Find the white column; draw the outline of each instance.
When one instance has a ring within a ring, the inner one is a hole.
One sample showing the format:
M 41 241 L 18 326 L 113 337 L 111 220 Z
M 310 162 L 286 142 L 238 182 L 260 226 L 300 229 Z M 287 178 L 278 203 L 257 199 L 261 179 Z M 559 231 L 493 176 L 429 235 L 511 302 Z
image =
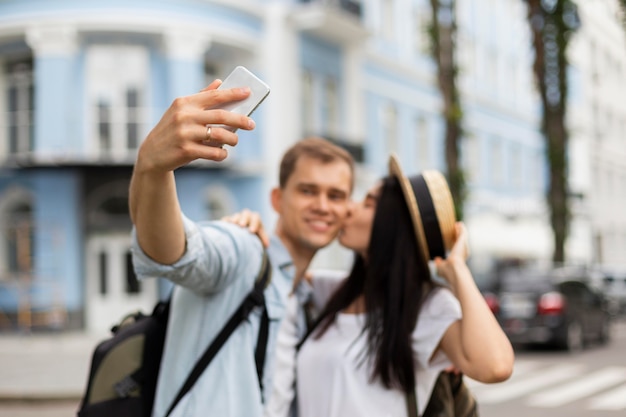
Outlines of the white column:
M 76 114 L 82 114 L 83 110 L 79 102 L 75 100 L 67 100 L 68 91 L 76 91 L 75 81 L 77 76 L 75 62 L 78 50 L 78 33 L 76 27 L 65 25 L 43 25 L 30 27 L 26 31 L 26 41 L 34 52 L 34 72 L 33 81 L 35 88 L 34 143 L 34 150 L 37 157 L 45 159 L 66 156 L 70 152 L 75 152 L 83 147 L 80 128 L 76 124 Z
M 211 45 L 211 38 L 209 34 L 198 33 L 195 31 L 190 31 L 183 28 L 171 28 L 166 30 L 163 36 L 163 42 L 166 54 L 169 58 L 179 60 L 196 60 L 200 57 L 208 50 Z
M 261 52 L 259 56 L 262 60 L 263 73 L 271 91 L 269 96 L 263 104 L 265 117 L 262 123 L 262 133 L 265 165 L 264 172 L 264 195 L 269 195 L 271 188 L 278 185 L 279 163 L 284 152 L 291 144 L 300 139 L 301 129 L 301 110 L 300 62 L 298 51 L 298 35 L 288 22 L 289 5 L 276 2 L 272 2 L 265 7 L 265 32 Z M 276 217 L 270 207 L 268 197 L 267 214 L 269 230 L 273 230 L 273 224 Z
M 0 155 L 7 155 L 8 150 L 9 150 L 7 134 L 8 129 L 4 128 L 5 129 L 0 129 Z M 0 73 L 0 91 L 7 92 L 6 81 L 6 73 Z M 7 114 L 7 107 L 6 100 L 0 100 L 0 114 Z M 0 56 L 0 68 L 5 68 L 5 60 Z M 5 252 L 0 249 L 0 253 L 7 253 Z
M 72 26 L 56 24 L 58 25 L 44 25 L 32 26 L 26 30 L 26 40 L 28 44 L 34 52 L 35 56 L 40 57 L 56 57 L 58 56 L 65 57 L 73 55 L 78 51 L 78 42 L 77 29 Z
M 208 34 L 198 33 L 195 31 L 186 31 L 181 28 L 172 28 L 165 31 L 163 38 L 163 45 L 167 58 L 168 100 L 172 100 L 177 97 L 184 96 L 195 93 L 205 86 L 204 73 L 204 54 L 211 44 L 211 39 Z
M 345 128 L 345 135 L 348 140 L 358 143 L 363 143 L 366 133 L 364 112 L 365 114 L 365 105 L 364 88 L 362 84 L 363 48 L 363 44 L 359 43 L 345 48 L 344 67 L 343 80 L 345 87 L 345 109 L 346 113 Z

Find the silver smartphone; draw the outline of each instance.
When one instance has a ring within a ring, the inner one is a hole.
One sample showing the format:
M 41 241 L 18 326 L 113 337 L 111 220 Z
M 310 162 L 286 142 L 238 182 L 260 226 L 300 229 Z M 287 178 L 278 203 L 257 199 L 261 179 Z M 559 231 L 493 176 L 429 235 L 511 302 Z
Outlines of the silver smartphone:
M 246 68 L 242 66 L 237 66 L 226 78 L 222 83 L 218 89 L 227 89 L 241 87 L 250 87 L 251 93 L 246 99 L 222 104 L 217 107 L 223 109 L 239 114 L 250 116 L 269 94 L 270 90 L 269 86 Z M 229 126 L 215 125 L 234 132 L 238 129 Z

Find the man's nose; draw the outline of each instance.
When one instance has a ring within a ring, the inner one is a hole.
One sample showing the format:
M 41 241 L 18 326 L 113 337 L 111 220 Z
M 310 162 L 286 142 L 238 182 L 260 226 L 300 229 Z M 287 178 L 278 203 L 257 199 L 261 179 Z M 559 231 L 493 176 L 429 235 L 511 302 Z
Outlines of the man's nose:
M 353 200 L 349 200 L 347 204 L 347 210 L 346 214 L 348 218 L 349 217 L 355 212 L 356 206 L 357 203 L 354 201 Z
M 321 211 L 329 211 L 330 206 L 328 197 L 324 194 L 322 193 L 321 192 L 316 200 L 316 208 Z

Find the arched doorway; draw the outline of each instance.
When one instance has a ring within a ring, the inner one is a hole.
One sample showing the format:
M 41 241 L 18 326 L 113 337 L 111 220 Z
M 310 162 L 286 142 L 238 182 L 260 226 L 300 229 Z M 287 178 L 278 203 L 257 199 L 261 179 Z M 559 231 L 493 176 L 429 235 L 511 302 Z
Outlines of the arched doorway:
M 138 310 L 149 313 L 158 297 L 158 289 L 157 280 L 138 281 L 132 265 L 130 247 L 131 243 L 130 230 L 130 220 L 128 214 L 128 181 L 106 183 L 90 193 L 87 202 L 87 221 L 90 232 L 87 238 L 86 253 L 85 320 L 87 331 L 94 333 L 107 333 L 111 326 L 129 312 Z

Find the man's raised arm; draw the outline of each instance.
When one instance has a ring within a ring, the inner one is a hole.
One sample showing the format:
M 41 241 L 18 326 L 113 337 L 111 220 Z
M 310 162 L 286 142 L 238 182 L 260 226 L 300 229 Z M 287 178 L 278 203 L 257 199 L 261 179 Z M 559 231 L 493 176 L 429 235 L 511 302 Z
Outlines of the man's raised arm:
M 221 104 L 244 99 L 250 94 L 249 89 L 242 88 L 215 90 L 222 82 L 217 80 L 204 90 L 196 94 L 175 99 L 163 116 L 141 145 L 130 183 L 129 200 L 130 215 L 135 227 L 138 242 L 144 252 L 155 261 L 162 264 L 173 264 L 185 253 L 185 235 L 182 220 L 182 214 L 176 191 L 174 170 L 197 159 L 221 161 L 227 157 L 227 150 L 214 145 L 223 145 L 236 146 L 238 139 L 236 133 L 217 127 L 208 128 L 207 125 L 225 125 L 248 130 L 254 129 L 254 123 L 250 118 L 223 110 L 216 109 L 208 110 Z M 209 140 L 213 146 L 208 145 Z

